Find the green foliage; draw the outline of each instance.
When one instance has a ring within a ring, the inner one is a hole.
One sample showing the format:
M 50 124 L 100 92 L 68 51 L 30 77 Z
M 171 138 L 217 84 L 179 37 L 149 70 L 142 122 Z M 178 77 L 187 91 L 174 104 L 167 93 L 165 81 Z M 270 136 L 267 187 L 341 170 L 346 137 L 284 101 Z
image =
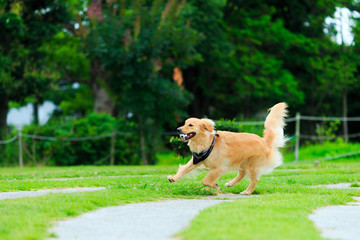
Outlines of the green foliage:
M 216 122 L 216 130 L 227 131 L 235 132 L 239 132 L 243 131 L 241 125 L 240 126 L 238 122 L 237 124 L 235 120 L 228 120 L 222 119 Z
M 105 114 L 95 114 L 93 113 L 83 118 L 74 118 L 65 120 L 52 120 L 44 126 L 29 125 L 24 128 L 22 132 L 26 134 L 30 134 L 57 138 L 56 141 L 37 140 L 24 138 L 24 147 L 27 153 L 28 164 L 45 165 L 71 165 L 108 164 L 110 157 L 111 139 L 110 135 L 115 131 L 117 133 L 115 139 L 115 164 L 124 164 L 128 165 L 135 164 L 139 164 L 139 160 L 138 153 L 139 149 L 138 144 L 138 138 L 136 134 L 137 127 L 134 123 L 120 119 L 116 120 L 110 116 Z M 80 141 L 82 137 L 95 137 L 97 136 L 108 136 L 104 138 Z M 67 140 L 75 138 L 73 141 Z
M 59 104 L 61 111 L 58 115 L 73 116 L 85 116 L 93 111 L 93 107 L 94 103 L 92 96 L 91 90 L 88 85 L 80 84 L 79 88 L 75 89 L 68 87 L 64 89 L 55 91 L 52 97 L 54 103 Z
M 325 141 L 330 141 L 330 140 L 335 138 L 336 137 L 336 133 L 338 129 L 341 122 L 339 121 L 336 121 L 332 122 L 324 122 L 321 124 L 317 124 L 316 127 L 316 134 L 319 136 L 327 137 L 329 138 Z M 324 141 L 320 139 L 320 143 Z
M 17 140 L 8 144 L 0 145 L 0 166 L 14 166 L 14 165 L 18 166 L 19 156 L 19 148 L 18 144 L 19 143 Z M 8 134 L 4 134 L 4 139 L 10 139 L 14 137 L 16 137 L 17 131 L 12 126 L 9 131 L 11 132 Z
M 329 115 L 338 116 L 343 114 L 342 103 L 348 98 L 348 116 L 357 116 L 360 108 L 358 76 L 360 58 L 360 30 L 358 17 L 354 16 L 354 45 L 336 44 L 332 39 L 337 34 L 334 24 L 325 24 L 325 18 L 333 16 L 337 7 L 347 7 L 353 11 L 359 11 L 359 5 L 353 1 L 270 1 L 200 0 L 102 1 L 100 15 L 93 17 L 90 10 L 95 1 L 53 0 L 45 1 L 3 0 L 0 4 L 0 126 L 0 138 L 6 127 L 6 118 L 9 102 L 16 102 L 18 107 L 26 102 L 37 104 L 47 100 L 53 101 L 60 108 L 53 114 L 59 117 L 83 117 L 93 112 L 98 101 L 94 85 L 100 85 L 116 104 L 111 114 L 121 116 L 131 115 L 138 126 L 138 133 L 145 141 L 144 151 L 150 163 L 156 163 L 155 152 L 162 143 L 160 136 L 164 129 L 171 129 L 189 114 L 198 117 L 207 116 L 214 119 L 239 117 L 249 119 L 278 101 L 288 102 L 291 112 L 300 109 L 303 115 Z M 247 126 L 237 126 L 222 120 L 218 122 L 218 129 L 246 132 L 262 135 L 262 128 Z M 316 133 L 330 137 L 333 126 L 317 127 L 308 125 L 312 135 Z M 172 80 L 173 67 L 178 67 L 183 71 L 184 85 L 180 87 Z M 183 146 L 181 142 L 173 139 L 174 145 Z M 75 82 L 81 86 L 75 89 L 70 86 Z
M 70 16 L 67 11 L 65 1 L 57 1 L 53 0 L 47 1 L 21 1 L 3 0 L 0 12 L 0 90 L 2 104 L 0 106 L 0 138 L 3 138 L 6 127 L 6 117 L 8 110 L 8 105 L 9 101 L 16 101 L 22 104 L 30 97 L 34 103 L 39 104 L 43 102 L 47 92 L 52 86 L 52 81 L 58 77 L 57 70 L 50 67 L 43 62 L 47 53 L 41 50 L 40 47 L 43 43 L 51 39 L 55 34 L 61 30 L 61 24 L 70 21 Z M 37 121 L 37 115 L 33 120 Z
M 191 156 L 191 152 L 190 152 L 189 148 L 186 143 L 182 142 L 181 138 L 179 137 L 171 137 L 169 141 L 171 147 L 177 155 L 177 156 L 181 156 L 183 158 L 187 158 Z
M 215 119 L 237 117 L 241 112 L 249 119 L 265 106 L 281 101 L 286 101 L 294 109 L 301 109 L 302 114 L 313 115 L 325 114 L 338 115 L 342 114 L 341 107 L 335 107 L 341 104 L 343 91 L 348 91 L 354 94 L 359 90 L 353 88 L 358 86 L 356 77 L 357 69 L 358 44 L 351 46 L 339 45 L 330 39 L 335 36 L 334 25 L 324 24 L 326 18 L 333 16 L 337 6 L 348 7 L 354 10 L 359 10 L 351 1 L 342 2 L 338 1 L 321 1 L 311 4 L 307 1 L 271 1 L 265 0 L 253 2 L 235 1 L 190 1 L 191 6 L 196 9 L 196 14 L 193 18 L 193 27 L 204 34 L 206 40 L 198 47 L 199 52 L 203 57 L 203 62 L 199 63 L 184 72 L 186 88 L 194 94 L 195 101 L 191 104 L 190 113 L 195 116 L 208 116 Z M 355 43 L 358 37 L 355 33 Z M 355 26 L 354 31 L 359 32 Z
M 182 69 L 202 59 L 195 48 L 202 36 L 187 23 L 192 10 L 186 3 L 178 1 L 155 1 L 151 2 L 135 1 L 131 3 L 123 2 L 119 13 L 113 4 L 103 4 L 103 13 L 104 21 L 90 21 L 89 33 L 84 42 L 85 47 L 92 61 L 101 60 L 101 63 L 109 74 L 109 80 L 99 79 L 99 81 L 115 100 L 121 112 L 133 114 L 139 125 L 141 138 L 145 140 L 142 157 L 147 156 L 149 163 L 155 163 L 154 154 L 154 148 L 158 142 L 158 137 L 166 125 L 174 125 L 175 119 L 186 115 L 184 110 L 192 97 L 172 80 L 173 69 L 178 66 Z

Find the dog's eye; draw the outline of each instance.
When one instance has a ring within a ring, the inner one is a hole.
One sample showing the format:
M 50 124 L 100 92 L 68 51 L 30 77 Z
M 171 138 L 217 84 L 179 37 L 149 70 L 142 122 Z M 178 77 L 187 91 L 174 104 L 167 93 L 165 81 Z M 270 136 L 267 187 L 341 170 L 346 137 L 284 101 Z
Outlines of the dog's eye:
M 191 124 L 188 125 L 189 127 L 193 127 L 193 125 Z

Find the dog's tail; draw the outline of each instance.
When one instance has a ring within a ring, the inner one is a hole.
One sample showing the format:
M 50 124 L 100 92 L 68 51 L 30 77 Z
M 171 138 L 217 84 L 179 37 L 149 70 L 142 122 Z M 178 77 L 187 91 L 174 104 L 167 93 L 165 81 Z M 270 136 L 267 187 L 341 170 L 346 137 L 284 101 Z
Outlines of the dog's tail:
M 270 157 L 272 169 L 282 164 L 283 159 L 281 154 L 278 148 L 284 147 L 287 140 L 288 140 L 284 135 L 283 129 L 285 125 L 285 118 L 288 112 L 286 107 L 288 107 L 286 103 L 282 102 L 275 105 L 268 110 L 270 111 L 265 121 L 264 139 L 267 145 L 270 149 Z

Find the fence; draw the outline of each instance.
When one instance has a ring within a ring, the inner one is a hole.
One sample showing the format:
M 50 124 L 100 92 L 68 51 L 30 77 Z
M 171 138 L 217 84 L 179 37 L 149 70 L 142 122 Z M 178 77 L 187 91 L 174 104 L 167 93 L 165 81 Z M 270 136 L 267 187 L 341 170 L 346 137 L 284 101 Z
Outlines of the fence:
M 299 158 L 300 139 L 302 138 L 307 139 L 316 140 L 327 140 L 339 137 L 342 137 L 347 143 L 349 139 L 360 137 L 360 132 L 358 133 L 349 134 L 348 127 L 348 122 L 360 122 L 360 117 L 325 117 L 305 116 L 301 116 L 300 113 L 297 113 L 295 119 L 296 124 L 295 131 L 295 137 L 296 141 L 295 148 L 295 158 L 294 162 L 298 162 Z M 336 122 L 337 121 L 343 123 L 343 134 L 341 135 L 330 136 L 326 135 L 312 135 L 300 134 L 300 130 L 301 120 L 308 121 Z M 355 151 L 353 152 L 349 152 L 344 154 L 340 154 L 316 159 L 307 159 L 313 161 L 330 160 L 357 155 L 360 154 L 360 151 Z
M 298 112 L 295 117 L 291 117 L 286 119 L 286 123 L 295 123 L 295 130 L 294 134 L 290 135 L 290 139 L 295 140 L 294 155 L 294 162 L 299 162 L 300 139 L 315 140 L 325 140 L 332 139 L 336 137 L 342 137 L 346 140 L 360 137 L 360 132 L 351 134 L 348 133 L 347 122 L 360 122 L 360 117 L 326 117 L 306 116 L 302 116 Z M 23 166 L 23 145 L 22 147 L 23 138 L 27 138 L 42 141 L 69 141 L 73 142 L 82 141 L 89 141 L 107 138 L 110 138 L 111 140 L 108 157 L 107 155 L 106 158 L 110 158 L 110 165 L 114 165 L 115 140 L 115 136 L 120 135 L 127 135 L 130 133 L 118 132 L 114 131 L 110 134 L 86 137 L 65 138 L 61 139 L 55 137 L 34 135 L 21 133 L 20 130 L 17 135 L 9 139 L 5 140 L 0 140 L 0 145 L 14 143 L 17 139 L 18 143 L 19 159 L 19 165 L 21 169 Z M 330 122 L 339 121 L 343 122 L 344 131 L 342 135 L 331 136 L 325 135 L 317 135 L 301 134 L 301 121 L 313 121 Z M 308 161 L 325 160 L 331 160 L 360 154 L 360 150 L 356 151 L 337 155 L 329 157 L 325 157 L 317 159 L 308 159 Z M 240 125 L 245 125 L 251 126 L 264 125 L 264 121 L 242 121 L 236 122 Z M 165 132 L 164 135 L 177 135 L 177 132 Z
M 18 131 L 17 135 L 7 140 L 0 140 L 0 145 L 3 144 L 9 144 L 18 140 L 19 158 L 19 167 L 22 168 L 23 166 L 23 153 L 22 138 L 26 138 L 44 141 L 69 141 L 73 142 L 82 141 L 88 141 L 101 139 L 106 138 L 111 138 L 111 141 L 109 153 L 108 157 L 110 157 L 110 164 L 114 166 L 114 154 L 115 142 L 115 138 L 116 134 L 123 135 L 127 133 L 117 133 L 113 131 L 112 134 L 103 135 L 86 137 L 81 137 L 69 138 L 59 139 L 54 137 L 44 136 L 35 135 L 29 134 L 25 134 L 20 131 Z

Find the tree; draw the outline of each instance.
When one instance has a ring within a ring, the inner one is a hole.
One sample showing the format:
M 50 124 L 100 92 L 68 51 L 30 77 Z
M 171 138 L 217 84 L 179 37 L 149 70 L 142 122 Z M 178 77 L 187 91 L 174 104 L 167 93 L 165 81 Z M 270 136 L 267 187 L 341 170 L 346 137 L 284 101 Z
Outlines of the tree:
M 158 0 L 151 2 L 138 0 L 129 2 L 123 0 L 118 4 L 112 1 L 105 3 L 98 1 L 92 1 L 88 10 L 90 24 L 86 32 L 86 38 L 83 38 L 84 44 L 90 63 L 90 81 L 103 89 L 103 93 L 108 95 L 116 107 L 117 112 L 135 117 L 139 125 L 139 130 L 141 145 L 141 156 L 144 164 L 155 163 L 153 151 L 156 144 L 156 140 L 164 125 L 174 122 L 174 118 L 184 113 L 178 110 L 187 105 L 189 97 L 171 78 L 174 67 L 183 69 L 201 59 L 194 48 L 201 36 L 191 28 L 188 16 L 192 9 L 183 1 L 165 1 Z
M 58 3 L 58 1 L 14 1 L 9 0 L 0 2 L 0 53 L 0 128 L 3 134 L 6 127 L 6 118 L 9 107 L 9 101 L 15 101 L 23 103 L 27 97 L 32 96 L 36 105 L 42 101 L 42 95 L 49 84 L 49 79 L 51 79 L 54 73 L 43 65 L 44 54 L 39 49 L 42 43 L 50 39 L 61 28 L 60 24 L 68 19 L 69 16 L 63 3 Z
M 201 117 L 206 116 L 218 117 L 226 111 L 221 111 L 222 107 L 227 107 L 223 100 L 220 108 L 215 107 L 216 103 L 224 97 L 221 93 L 223 89 L 228 87 L 228 72 L 230 69 L 230 56 L 233 50 L 233 45 L 227 37 L 227 28 L 223 21 L 224 11 L 223 11 L 226 1 L 218 0 L 190 0 L 189 4 L 193 10 L 190 16 L 192 29 L 193 28 L 204 36 L 196 47 L 197 51 L 202 55 L 202 61 L 195 62 L 195 64 L 184 70 L 184 87 L 194 95 L 194 100 L 190 103 L 189 112 L 190 116 Z M 217 109 L 212 112 L 211 109 Z M 224 114 L 220 117 L 226 117 Z
M 259 110 L 265 102 L 273 101 L 285 95 L 289 96 L 290 103 L 303 100 L 303 93 L 298 89 L 298 84 L 291 72 L 284 67 L 283 55 L 295 40 L 297 36 L 286 29 L 281 19 L 274 21 L 272 17 L 276 10 L 268 6 L 265 1 L 214 1 L 190 1 L 197 13 L 192 16 L 192 22 L 195 29 L 205 35 L 205 39 L 198 48 L 203 57 L 203 62 L 197 64 L 185 71 L 185 87 L 194 94 L 196 100 L 192 103 L 191 114 L 199 117 L 207 115 L 213 118 L 232 118 L 243 112 L 248 118 Z
M 354 64 L 350 64 L 353 58 L 351 51 L 339 52 L 340 47 L 331 41 L 331 35 L 333 31 L 330 27 L 324 32 L 324 23 L 326 18 L 334 15 L 337 6 L 348 6 L 356 9 L 356 4 L 351 1 L 280 1 L 276 0 L 250 1 L 239 0 L 217 1 L 194 1 L 190 1 L 197 13 L 192 18 L 193 27 L 205 35 L 205 39 L 198 49 L 203 57 L 203 62 L 199 63 L 184 71 L 185 87 L 195 95 L 195 101 L 191 105 L 191 114 L 197 116 L 207 115 L 214 118 L 232 118 L 242 113 L 248 118 L 270 102 L 287 101 L 295 109 L 302 109 L 302 113 L 314 115 L 333 113 L 337 110 L 326 107 L 339 100 L 339 95 L 335 95 L 332 89 L 326 90 L 331 86 L 344 86 L 345 82 L 354 82 L 353 75 Z M 212 29 L 217 29 L 216 35 Z M 341 68 L 346 63 L 347 67 Z
M 122 18 L 120 24 L 124 25 L 120 32 L 125 37 L 120 48 L 115 47 L 120 55 L 115 63 L 111 61 L 109 65 L 114 70 L 115 74 L 111 81 L 112 88 L 124 93 L 125 98 L 119 100 L 125 110 L 134 114 L 138 120 L 140 132 L 140 137 L 142 149 L 141 153 L 144 164 L 154 162 L 154 156 L 153 151 L 156 137 L 162 130 L 166 123 L 173 127 L 176 118 L 184 114 L 181 110 L 187 106 L 189 96 L 171 78 L 174 68 L 178 66 L 183 69 L 201 59 L 199 55 L 194 48 L 200 38 L 199 34 L 192 29 L 187 15 L 191 12 L 191 6 L 185 4 L 185 1 L 169 1 L 164 3 L 155 0 L 151 5 L 143 4 L 139 1 L 133 1 L 134 14 L 127 18 Z

